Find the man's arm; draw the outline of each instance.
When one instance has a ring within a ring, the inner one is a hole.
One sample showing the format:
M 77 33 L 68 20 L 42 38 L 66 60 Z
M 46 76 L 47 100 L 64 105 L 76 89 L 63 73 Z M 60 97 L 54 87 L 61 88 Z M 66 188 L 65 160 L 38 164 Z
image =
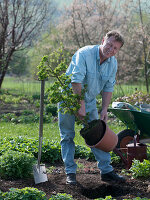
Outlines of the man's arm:
M 103 92 L 102 95 L 102 110 L 100 115 L 100 119 L 105 121 L 106 123 L 108 119 L 107 110 L 111 100 L 112 94 L 112 92 Z
M 85 102 L 86 101 L 82 100 L 79 102 L 81 105 L 81 106 L 79 110 L 78 111 L 78 117 L 82 120 L 86 114 L 85 109 Z M 82 87 L 81 83 L 72 83 L 72 87 L 74 94 L 76 94 L 81 95 Z

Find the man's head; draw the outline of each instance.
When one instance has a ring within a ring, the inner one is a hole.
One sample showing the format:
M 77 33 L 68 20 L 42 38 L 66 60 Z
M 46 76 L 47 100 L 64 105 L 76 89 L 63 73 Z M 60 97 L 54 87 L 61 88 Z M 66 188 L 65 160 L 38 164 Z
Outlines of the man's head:
M 124 39 L 122 35 L 117 31 L 115 30 L 111 30 L 113 31 L 109 31 L 106 35 L 105 37 L 106 39 L 112 37 L 113 36 L 114 37 L 116 41 L 121 43 L 121 48 L 124 44 Z
M 100 47 L 100 51 L 101 57 L 105 58 L 106 59 L 110 57 L 115 55 L 120 49 L 124 44 L 124 40 L 122 36 L 119 32 L 112 30 L 114 31 L 109 31 L 103 39 L 102 42 L 102 46 Z

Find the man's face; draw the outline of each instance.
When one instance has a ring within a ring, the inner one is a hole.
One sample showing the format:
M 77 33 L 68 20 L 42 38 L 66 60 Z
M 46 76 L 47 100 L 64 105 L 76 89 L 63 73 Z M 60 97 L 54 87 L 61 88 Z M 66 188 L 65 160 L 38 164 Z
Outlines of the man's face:
M 108 58 L 115 55 L 120 49 L 122 44 L 120 42 L 116 41 L 114 36 L 109 37 L 111 38 L 104 38 L 103 42 L 102 43 L 101 49 L 101 53 L 103 57 Z

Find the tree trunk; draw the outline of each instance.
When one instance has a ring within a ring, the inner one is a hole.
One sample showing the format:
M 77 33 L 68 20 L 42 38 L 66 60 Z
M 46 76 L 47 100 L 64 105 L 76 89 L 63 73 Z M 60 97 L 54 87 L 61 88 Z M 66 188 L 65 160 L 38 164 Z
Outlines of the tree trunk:
M 1 66 L 0 80 L 0 90 L 2 88 L 2 84 L 4 80 L 4 78 L 6 74 L 10 60 L 12 56 L 15 51 L 15 50 L 13 47 L 8 53 L 7 57 L 6 58 L 4 62 L 4 58 L 1 58 L 2 62 L 1 61 L 1 65 L 0 68 Z
M 1 91 L 3 80 L 4 82 L 4 78 L 6 74 L 6 71 L 3 71 L 0 78 L 0 89 Z
M 147 93 L 149 93 L 149 89 L 148 78 L 148 70 L 146 58 L 147 58 L 146 50 L 147 46 L 146 43 L 145 38 L 144 38 L 146 34 L 145 33 L 144 28 L 143 17 L 141 7 L 141 1 L 139 0 L 139 4 L 140 18 L 141 24 L 142 26 L 143 36 L 144 34 L 143 38 L 143 42 L 142 40 L 143 44 L 144 58 L 144 71 L 145 81 Z

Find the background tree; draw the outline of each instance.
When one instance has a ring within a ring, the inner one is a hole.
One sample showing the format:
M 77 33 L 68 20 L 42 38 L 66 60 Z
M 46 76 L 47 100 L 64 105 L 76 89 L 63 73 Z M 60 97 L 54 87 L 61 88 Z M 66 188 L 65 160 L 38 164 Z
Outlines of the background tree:
M 142 63 L 144 67 L 143 66 L 144 70 L 144 74 L 145 80 L 147 91 L 149 94 L 149 80 L 150 64 L 148 58 L 149 60 L 149 55 L 150 47 L 149 49 L 150 39 L 150 10 L 149 12 L 150 7 L 148 5 L 146 1 L 145 4 L 145 9 L 143 9 L 141 4 L 141 0 L 138 0 L 139 14 L 141 29 L 141 41 L 143 48 L 143 53 L 141 54 L 143 57 L 143 61 Z
M 126 41 L 125 46 L 120 52 L 118 58 L 119 69 L 118 72 L 118 79 L 128 81 L 126 77 L 130 78 L 131 70 L 133 75 L 138 73 L 133 71 L 133 68 L 131 67 L 131 63 L 135 63 L 136 58 L 135 57 L 135 44 L 130 40 L 133 36 L 132 30 L 132 26 L 131 22 L 133 17 L 132 15 L 133 9 L 131 5 L 134 5 L 132 0 L 123 1 L 119 0 L 114 1 L 114 0 L 107 1 L 97 0 L 90 1 L 90 0 L 83 1 L 78 0 L 74 0 L 72 5 L 65 10 L 63 18 L 58 27 L 60 34 L 61 39 L 63 42 L 64 46 L 73 52 L 82 46 L 96 44 L 100 44 L 104 36 L 109 30 L 116 29 L 120 30 L 124 36 Z M 129 50 L 129 44 L 130 46 L 130 53 Z
M 144 41 L 149 42 L 148 36 L 149 30 L 149 15 L 148 11 L 149 9 L 145 9 L 150 7 L 150 3 L 146 0 L 142 1 L 141 7 L 144 15 L 143 29 L 141 25 L 139 0 L 128 0 L 124 1 L 120 0 L 109 0 L 104 1 L 100 0 L 74 0 L 71 6 L 67 7 L 64 12 L 59 24 L 57 27 L 59 33 L 59 38 L 63 43 L 65 48 L 67 48 L 72 54 L 79 48 L 86 45 L 97 44 L 101 44 L 102 38 L 108 30 L 115 29 L 120 30 L 124 36 L 125 40 L 125 44 L 117 56 L 118 62 L 118 68 L 117 79 L 119 83 L 124 82 L 124 83 L 144 81 L 143 75 L 142 75 L 144 68 L 143 69 L 144 53 L 143 38 L 147 35 Z M 148 51 L 147 46 L 145 44 L 146 51 Z M 57 40 L 57 38 L 54 39 Z
M 13 54 L 16 50 L 30 46 L 35 38 L 37 38 L 37 34 L 39 36 L 40 33 L 45 24 L 47 25 L 55 10 L 54 6 L 52 5 L 51 1 L 43 0 L 29 0 L 31 1 L 25 0 L 1 0 L 0 3 L 0 88 L 1 88 L 4 78 L 8 69 L 9 64 Z
M 37 66 L 41 60 L 44 55 L 48 55 L 54 51 L 55 50 L 59 48 L 60 46 L 61 41 L 59 37 L 59 33 L 58 30 L 54 24 L 55 19 L 52 24 L 49 25 L 49 30 L 43 33 L 41 37 L 38 41 L 35 41 L 33 47 L 29 49 L 28 54 L 29 59 L 30 57 L 29 70 L 29 71 L 32 76 L 32 77 L 37 78 Z
M 29 76 L 29 68 L 28 68 L 30 61 L 28 56 L 27 55 L 27 50 L 21 50 L 23 51 L 19 50 L 21 51 L 15 51 L 9 64 L 9 65 L 8 69 L 7 74 L 19 77 L 27 75 L 25 76 Z

